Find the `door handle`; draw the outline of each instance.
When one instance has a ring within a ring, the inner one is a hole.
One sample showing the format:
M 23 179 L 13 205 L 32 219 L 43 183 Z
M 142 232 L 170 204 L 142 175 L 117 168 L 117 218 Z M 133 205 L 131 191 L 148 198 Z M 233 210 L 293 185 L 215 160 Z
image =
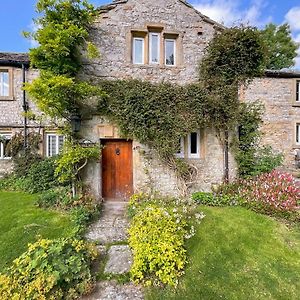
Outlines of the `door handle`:
M 116 155 L 120 155 L 120 149 L 118 147 L 115 151 Z

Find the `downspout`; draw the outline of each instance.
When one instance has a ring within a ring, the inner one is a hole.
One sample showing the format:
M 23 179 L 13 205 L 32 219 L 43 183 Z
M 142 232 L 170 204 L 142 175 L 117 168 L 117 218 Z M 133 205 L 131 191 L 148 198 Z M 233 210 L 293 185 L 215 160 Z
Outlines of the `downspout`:
M 23 90 L 23 106 L 22 104 L 24 115 L 24 145 L 23 143 L 24 150 L 26 150 L 28 145 L 28 121 L 27 116 L 28 108 L 28 104 L 26 100 L 26 93 L 24 89 L 24 88 L 26 81 L 26 69 L 24 64 L 22 64 L 22 68 Z
M 227 129 L 225 131 L 225 137 L 224 154 L 224 182 L 227 183 L 229 182 L 229 133 Z

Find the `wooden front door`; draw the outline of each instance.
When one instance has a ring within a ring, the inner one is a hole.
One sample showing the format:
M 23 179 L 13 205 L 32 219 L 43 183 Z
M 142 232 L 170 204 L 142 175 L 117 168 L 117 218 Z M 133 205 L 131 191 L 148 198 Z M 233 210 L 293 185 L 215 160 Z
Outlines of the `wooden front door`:
M 101 143 L 104 147 L 102 151 L 102 194 L 103 198 L 113 200 L 122 200 L 126 201 L 132 195 L 133 191 L 132 159 L 132 141 L 120 140 L 105 140 Z

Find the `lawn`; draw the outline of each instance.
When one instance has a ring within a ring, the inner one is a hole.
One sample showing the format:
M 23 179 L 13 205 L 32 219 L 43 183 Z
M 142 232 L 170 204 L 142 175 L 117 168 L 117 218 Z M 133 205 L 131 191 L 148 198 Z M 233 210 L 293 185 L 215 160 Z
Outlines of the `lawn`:
M 199 226 L 196 234 L 188 243 L 189 263 L 185 274 L 181 280 L 176 291 L 170 289 L 152 288 L 147 291 L 146 299 L 194 300 L 211 299 L 228 299 L 232 300 L 251 299 L 284 299 L 293 300 L 300 299 L 300 226 L 290 228 L 270 218 L 238 207 L 215 208 L 202 206 L 201 210 L 205 213 L 206 217 Z
M 45 238 L 55 238 L 68 236 L 72 233 L 73 226 L 68 216 L 57 212 L 44 210 L 36 207 L 34 204 L 36 196 L 23 193 L 5 192 L 0 192 L 0 273 L 7 266 L 17 257 L 27 249 L 27 244 L 36 241 L 38 236 Z

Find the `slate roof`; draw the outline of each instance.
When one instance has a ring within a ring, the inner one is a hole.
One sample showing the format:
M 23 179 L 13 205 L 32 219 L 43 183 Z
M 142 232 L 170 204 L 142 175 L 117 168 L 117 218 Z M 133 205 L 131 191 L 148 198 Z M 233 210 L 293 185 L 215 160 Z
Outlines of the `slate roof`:
M 28 67 L 30 63 L 30 61 L 28 53 L 18 53 L 4 52 L 0 52 L 0 65 L 3 66 L 10 66 L 21 67 L 22 65 L 23 64 Z

